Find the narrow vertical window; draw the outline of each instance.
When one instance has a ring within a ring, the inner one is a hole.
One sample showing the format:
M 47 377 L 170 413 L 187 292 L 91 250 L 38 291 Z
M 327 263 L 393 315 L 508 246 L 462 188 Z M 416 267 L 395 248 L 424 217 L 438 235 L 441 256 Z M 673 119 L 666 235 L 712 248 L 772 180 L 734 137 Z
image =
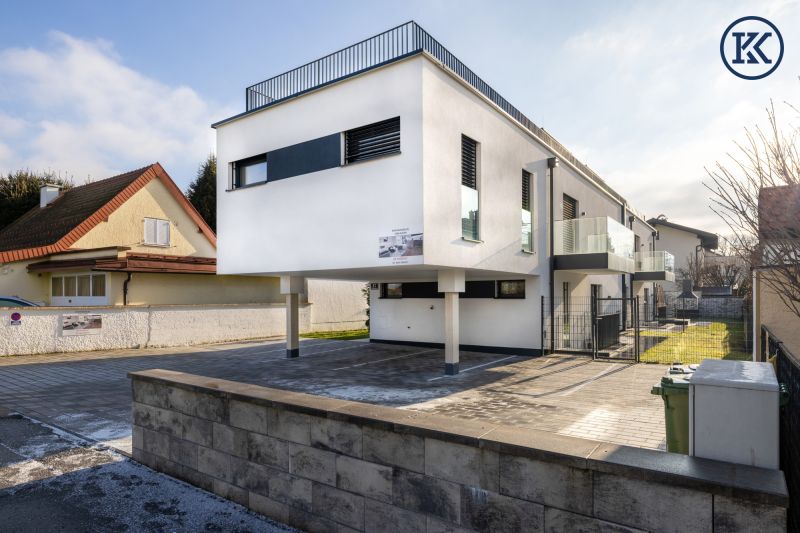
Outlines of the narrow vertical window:
M 521 186 L 521 242 L 522 250 L 529 253 L 533 251 L 532 217 L 531 206 L 531 181 L 532 176 L 530 172 L 522 169 Z
M 471 240 L 479 240 L 479 205 L 478 182 L 478 143 L 462 134 L 462 175 L 461 198 L 462 237 Z

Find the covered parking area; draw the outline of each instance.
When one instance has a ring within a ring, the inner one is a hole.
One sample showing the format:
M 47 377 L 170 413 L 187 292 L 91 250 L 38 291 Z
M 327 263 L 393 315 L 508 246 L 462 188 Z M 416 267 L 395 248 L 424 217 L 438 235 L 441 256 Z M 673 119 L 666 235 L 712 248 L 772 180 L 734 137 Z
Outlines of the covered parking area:
M 490 424 L 524 427 L 597 440 L 656 449 L 664 449 L 662 400 L 649 394 L 650 386 L 660 379 L 665 367 L 654 365 L 596 362 L 585 356 L 555 354 L 537 358 L 515 355 L 461 351 L 461 372 L 453 377 L 441 374 L 442 349 L 363 342 L 302 339 L 302 356 L 290 359 L 285 358 L 286 343 L 278 341 L 179 348 L 11 357 L 0 359 L 0 406 L 49 422 L 76 434 L 123 449 L 130 446 L 130 415 L 131 395 L 127 372 L 160 368 L 361 402 L 436 413 L 457 418 L 485 421 Z

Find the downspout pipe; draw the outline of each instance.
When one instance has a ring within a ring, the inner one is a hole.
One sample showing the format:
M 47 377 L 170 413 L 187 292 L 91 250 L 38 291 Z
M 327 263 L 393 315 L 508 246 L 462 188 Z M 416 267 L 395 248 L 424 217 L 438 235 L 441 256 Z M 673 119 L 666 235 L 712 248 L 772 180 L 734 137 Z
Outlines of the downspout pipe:
M 123 283 L 123 305 L 126 306 L 128 305 L 128 298 L 129 284 L 132 278 L 133 272 L 127 272 L 127 276 Z
M 555 294 L 555 288 L 554 273 L 555 269 L 554 248 L 554 223 L 555 219 L 554 202 L 554 184 L 555 170 L 559 163 L 558 157 L 552 157 L 547 159 L 547 166 L 549 170 L 549 204 L 550 208 L 549 219 L 549 301 L 550 321 L 550 353 L 554 353 L 555 345 L 555 304 L 554 300 Z
M 620 275 L 621 283 L 621 295 L 623 299 L 622 311 L 621 315 L 622 327 L 627 328 L 627 307 L 624 303 L 624 299 L 626 298 L 627 287 L 626 282 L 626 277 L 625 273 Z M 626 206 L 623 202 L 621 205 L 620 222 L 623 226 L 627 227 L 626 214 Z

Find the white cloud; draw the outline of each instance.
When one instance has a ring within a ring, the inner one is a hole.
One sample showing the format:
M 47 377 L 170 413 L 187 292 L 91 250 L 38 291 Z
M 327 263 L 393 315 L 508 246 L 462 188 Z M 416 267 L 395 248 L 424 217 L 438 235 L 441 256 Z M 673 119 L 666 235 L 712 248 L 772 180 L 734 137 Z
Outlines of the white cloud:
M 735 150 L 735 141 L 744 138 L 744 128 L 765 123 L 765 109 L 771 100 L 800 103 L 800 60 L 788 41 L 782 66 L 772 76 L 755 82 L 737 79 L 726 70 L 719 56 L 719 40 L 725 27 L 739 16 L 754 14 L 768 15 L 782 30 L 785 39 L 800 22 L 800 7 L 796 1 L 763 4 L 741 1 L 705 4 L 695 2 L 643 3 L 621 6 L 593 23 L 590 29 L 566 38 L 557 54 L 559 69 L 551 74 L 557 90 L 546 96 L 556 102 L 557 116 L 549 115 L 556 135 L 634 205 L 651 217 L 663 212 L 672 220 L 725 233 L 724 223 L 709 209 L 709 193 L 701 184 L 706 178 L 705 169 Z
M 0 151 L 1 170 L 12 170 L 16 168 L 50 169 L 72 174 L 80 183 L 88 176 L 99 179 L 159 160 L 182 187 L 192 178 L 196 167 L 213 148 L 212 119 L 220 116 L 220 110 L 212 108 L 202 97 L 189 87 L 167 85 L 125 66 L 109 42 L 81 40 L 63 33 L 51 33 L 49 46 L 42 48 L 13 48 L 0 50 L 0 76 L 4 80 L 0 92 L 0 131 L 5 137 L 15 136 L 12 159 L 10 149 Z

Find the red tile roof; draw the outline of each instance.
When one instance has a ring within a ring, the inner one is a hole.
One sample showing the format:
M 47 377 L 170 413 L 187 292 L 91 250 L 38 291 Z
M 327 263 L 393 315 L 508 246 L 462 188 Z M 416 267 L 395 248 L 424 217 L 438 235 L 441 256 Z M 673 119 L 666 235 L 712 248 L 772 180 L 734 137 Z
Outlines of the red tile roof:
M 216 247 L 216 236 L 159 163 L 65 191 L 55 200 L 45 208 L 35 207 L 0 232 L 0 262 L 9 262 L 34 258 L 65 251 L 100 222 L 105 220 L 120 206 L 153 179 L 159 179 L 186 211 L 212 244 Z

